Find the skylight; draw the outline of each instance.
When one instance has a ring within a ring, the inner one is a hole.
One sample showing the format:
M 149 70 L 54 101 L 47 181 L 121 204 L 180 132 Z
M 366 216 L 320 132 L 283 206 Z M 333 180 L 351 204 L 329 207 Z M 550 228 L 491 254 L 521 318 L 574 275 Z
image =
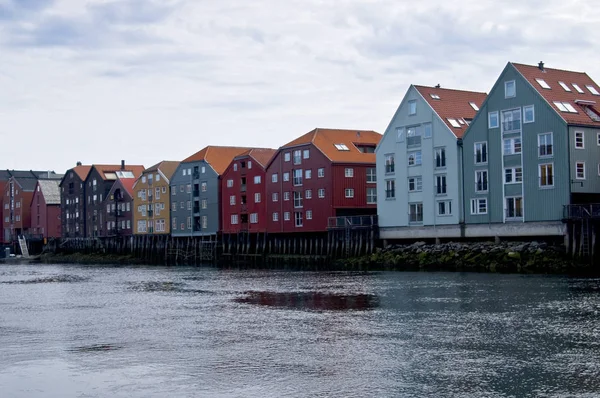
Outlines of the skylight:
M 572 85 L 576 90 L 579 93 L 583 94 L 584 92 L 576 83 L 572 83 Z
M 439 100 L 440 98 L 438 94 L 435 94 L 431 93 L 430 95 L 432 99 L 434 99 Z
M 560 81 L 559 82 L 559 83 L 564 90 L 568 92 L 571 92 L 571 90 L 564 82 Z
M 464 125 L 465 123 L 462 119 L 458 119 L 459 124 Z
M 586 88 L 594 95 L 600 95 L 600 94 L 595 87 L 590 85 L 586 85 Z
M 349 148 L 344 144 L 334 144 L 335 147 L 340 151 L 349 151 Z
M 456 128 L 460 128 L 461 126 L 457 121 L 456 119 L 452 118 L 447 118 L 448 122 L 454 127 Z
M 554 103 L 556 106 L 561 112 L 578 113 L 574 107 L 568 102 L 564 102 L 554 101 Z
M 542 88 L 547 89 L 551 89 L 551 88 L 546 82 L 546 81 L 540 78 L 537 78 L 535 79 Z
M 470 106 L 476 111 L 480 110 L 479 109 L 479 107 L 473 102 L 469 102 Z

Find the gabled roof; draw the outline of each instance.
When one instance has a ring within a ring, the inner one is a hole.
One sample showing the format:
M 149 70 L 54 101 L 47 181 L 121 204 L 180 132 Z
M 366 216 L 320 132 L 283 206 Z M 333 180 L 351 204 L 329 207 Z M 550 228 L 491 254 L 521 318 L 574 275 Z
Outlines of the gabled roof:
M 182 163 L 204 161 L 211 165 L 217 174 L 222 175 L 227 168 L 230 162 L 238 155 L 253 148 L 243 147 L 217 146 L 207 146 L 198 152 L 183 160 Z
M 0 170 L 0 180 L 7 181 L 12 177 L 18 178 L 35 178 L 60 179 L 64 176 L 61 174 L 57 174 L 53 171 L 46 170 L 46 171 L 20 170 Z
M 468 127 L 468 123 L 464 120 L 469 118 L 469 122 L 474 118 L 477 112 L 471 103 L 475 104 L 479 109 L 487 96 L 487 93 L 451 89 L 414 85 L 415 88 L 453 133 L 457 138 L 461 138 Z M 451 120 L 455 120 L 459 127 L 453 126 Z
M 118 176 L 115 175 L 113 179 L 112 174 L 122 171 L 129 171 L 133 173 L 135 178 L 139 177 L 144 170 L 144 166 L 138 165 L 125 165 L 125 169 L 121 170 L 121 165 L 101 165 L 95 164 L 91 166 L 98 171 L 98 173 L 103 180 L 116 180 Z
M 118 180 L 123 187 L 132 198 L 133 196 L 133 186 L 136 182 L 136 178 L 121 178 Z
M 376 159 L 375 153 L 364 153 L 359 150 L 357 146 L 363 145 L 375 147 L 381 139 L 382 135 L 374 131 L 368 130 L 354 130 L 332 129 L 317 128 L 284 145 L 280 149 L 292 148 L 297 146 L 311 143 L 317 148 L 331 161 L 335 163 L 375 163 Z M 343 146 L 343 150 L 338 149 Z
M 76 173 L 79 178 L 83 181 L 85 181 L 92 167 L 91 165 L 80 165 L 82 166 L 77 166 L 71 169 L 72 171 Z
M 61 205 L 61 199 L 59 186 L 60 180 L 50 179 L 51 180 L 45 179 L 39 179 L 38 183 L 41 192 L 47 205 Z
M 258 163 L 265 169 L 266 166 L 277 151 L 276 149 L 268 148 L 252 148 L 242 153 L 235 157 L 236 158 L 246 157 L 250 157 Z
M 585 125 L 600 127 L 600 121 L 594 121 L 585 111 L 583 106 L 575 102 L 576 100 L 591 101 L 596 102 L 589 104 L 597 110 L 600 110 L 600 95 L 594 95 L 586 86 L 590 86 L 600 93 L 600 88 L 586 73 L 562 70 L 536 66 L 514 63 L 510 63 L 531 85 L 568 124 Z M 562 112 L 554 102 L 568 102 L 578 113 Z M 536 79 L 542 79 L 550 88 L 544 89 Z M 570 91 L 565 90 L 559 82 L 564 83 Z M 583 92 L 581 94 L 573 84 L 577 85 Z
M 175 172 L 180 163 L 179 161 L 162 161 L 145 170 L 142 174 L 146 174 L 151 172 L 160 171 L 167 180 L 170 180 L 172 176 Z

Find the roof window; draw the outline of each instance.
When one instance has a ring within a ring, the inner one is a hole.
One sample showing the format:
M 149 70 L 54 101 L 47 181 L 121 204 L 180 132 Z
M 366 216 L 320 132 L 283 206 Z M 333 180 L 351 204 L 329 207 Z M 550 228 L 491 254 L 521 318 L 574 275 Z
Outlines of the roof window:
M 469 102 L 470 106 L 476 111 L 480 110 L 479 109 L 479 107 L 473 102 Z
M 594 95 L 600 95 L 600 94 L 596 88 L 594 86 L 590 85 L 586 85 L 586 88 Z
M 452 118 L 447 118 L 448 122 L 454 127 L 456 128 L 460 128 L 461 126 L 456 119 Z
M 565 91 L 570 92 L 571 92 L 571 90 L 564 82 L 560 81 L 559 82 L 560 85 Z
M 537 78 L 535 79 L 542 88 L 547 89 L 551 89 L 551 88 L 546 82 L 546 81 L 540 78 Z
M 576 83 L 572 83 L 572 85 L 578 93 L 579 93 L 583 94 L 584 92 Z
M 576 109 L 568 102 L 564 102 L 554 101 L 555 106 L 562 112 L 574 113 L 578 113 Z
M 438 94 L 431 93 L 430 95 L 432 99 L 440 100 L 440 98 Z
M 334 144 L 335 147 L 340 151 L 349 151 L 349 148 L 344 144 Z

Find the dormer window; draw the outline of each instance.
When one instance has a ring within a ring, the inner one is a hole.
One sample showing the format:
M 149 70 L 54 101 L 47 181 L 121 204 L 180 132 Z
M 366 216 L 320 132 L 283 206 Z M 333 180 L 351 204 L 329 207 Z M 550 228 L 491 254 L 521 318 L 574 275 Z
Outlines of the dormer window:
M 551 88 L 546 82 L 546 81 L 540 78 L 537 78 L 535 79 L 540 86 L 545 89 L 551 89 Z
M 583 94 L 584 92 L 576 83 L 572 83 L 572 85 L 578 93 Z
M 559 81 L 560 86 L 566 91 L 569 92 L 573 91 L 568 87 L 568 85 L 561 81 Z
M 594 86 L 590 85 L 586 85 L 586 88 L 594 95 L 600 95 L 600 94 Z

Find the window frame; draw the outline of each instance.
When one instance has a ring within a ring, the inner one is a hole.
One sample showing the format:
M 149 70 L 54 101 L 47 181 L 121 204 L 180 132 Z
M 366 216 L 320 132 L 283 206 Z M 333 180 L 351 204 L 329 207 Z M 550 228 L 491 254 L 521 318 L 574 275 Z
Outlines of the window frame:
M 543 133 L 539 133 L 538 136 L 538 158 L 543 159 L 548 158 L 552 158 L 554 154 L 553 147 L 553 133 L 551 132 L 545 132 Z M 551 137 L 550 138 L 550 145 L 546 144 L 542 145 L 541 141 L 542 137 L 546 137 L 547 136 Z M 551 154 L 547 154 L 542 155 L 541 153 L 541 149 L 543 146 L 547 152 L 549 146 Z
M 522 123 L 525 124 L 534 123 L 535 121 L 535 108 L 533 104 L 531 105 L 527 105 L 523 106 L 522 113 L 523 111 Z M 526 118 L 527 111 L 525 110 L 528 109 L 531 108 L 532 118 L 533 119 L 529 120 Z
M 539 188 L 544 189 L 549 189 L 554 188 L 554 182 L 555 178 L 554 169 L 554 164 L 555 163 L 552 162 L 548 163 L 543 163 L 538 165 L 538 184 Z M 546 180 L 551 180 L 549 184 L 542 184 L 542 169 L 544 166 L 548 167 L 549 165 L 551 173 L 550 175 L 546 174 Z
M 487 169 L 483 169 L 485 170 L 475 170 L 475 192 L 478 193 L 485 193 L 489 192 L 489 173 Z M 480 173 L 485 173 L 485 183 L 483 179 L 482 180 L 482 185 L 485 184 L 485 189 L 479 190 L 478 187 L 478 174 Z
M 516 96 L 516 81 L 514 80 L 504 81 L 504 88 L 505 94 L 504 92 L 505 97 L 504 98 L 506 99 L 511 98 L 515 98 Z M 513 90 L 512 95 L 509 94 L 508 89 L 508 88 L 511 83 L 512 83 Z
M 493 112 L 488 112 L 488 129 L 497 128 L 501 127 L 500 126 L 500 122 L 499 113 L 498 111 L 491 111 Z M 495 125 L 492 125 L 492 116 L 494 116 L 496 121 Z
M 586 180 L 586 173 L 585 162 L 583 161 L 576 161 L 575 164 L 575 179 L 578 180 L 582 180 L 580 181 Z M 580 177 L 579 171 L 578 169 L 581 164 L 582 168 L 582 176 Z
M 487 145 L 488 147 L 488 142 L 486 141 L 482 141 L 478 142 L 474 142 L 474 164 L 477 165 L 487 165 L 488 163 L 488 150 Z M 481 157 L 483 160 L 484 154 L 485 156 L 485 161 L 478 162 L 477 159 L 477 146 L 481 144 L 481 147 L 485 146 L 485 152 L 481 151 L 482 155 Z
M 574 148 L 577 149 L 585 149 L 585 132 L 582 130 L 577 130 L 575 131 L 574 132 Z M 579 146 L 578 144 L 578 134 L 582 135 L 581 136 L 581 141 Z
M 484 215 L 488 214 L 488 201 L 487 197 L 485 198 L 472 198 L 471 201 L 471 215 Z M 483 213 L 481 210 L 481 203 L 485 203 L 485 210 Z
M 417 101 L 415 100 L 409 100 L 408 103 L 408 114 L 409 116 L 413 116 L 417 114 Z

